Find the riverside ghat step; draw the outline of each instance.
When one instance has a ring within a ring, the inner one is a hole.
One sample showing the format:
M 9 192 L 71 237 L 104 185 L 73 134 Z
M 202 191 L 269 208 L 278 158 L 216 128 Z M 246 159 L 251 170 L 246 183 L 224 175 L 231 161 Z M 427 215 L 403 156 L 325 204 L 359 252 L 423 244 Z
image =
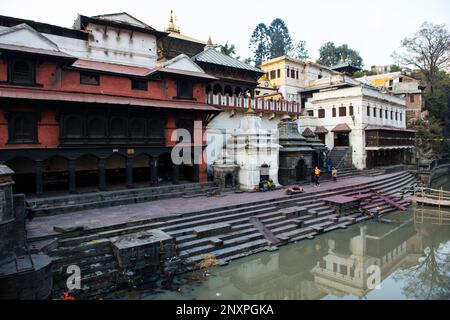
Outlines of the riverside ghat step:
M 227 215 L 223 212 L 237 212 L 234 221 L 230 224 L 231 228 L 227 232 L 211 236 L 206 233 L 204 238 L 197 238 L 191 228 L 190 233 L 176 237 L 177 245 L 180 238 L 178 250 L 182 251 L 187 262 L 201 261 L 205 253 L 211 254 L 218 259 L 232 259 L 255 252 L 263 250 L 268 246 L 268 242 L 260 232 L 250 225 L 250 217 L 260 215 L 263 223 L 283 242 L 291 242 L 312 237 L 318 233 L 334 230 L 334 226 L 344 226 L 343 220 L 334 220 L 333 214 L 327 210 L 323 203 L 310 203 L 321 194 L 332 194 L 336 192 L 342 192 L 342 188 L 338 191 L 323 190 L 311 195 L 300 197 L 285 198 L 279 201 L 272 201 L 256 202 L 258 209 L 254 210 L 254 206 L 233 206 L 225 210 L 209 210 L 210 216 L 204 220 L 203 210 L 185 216 L 189 221 L 188 226 L 181 216 L 175 222 L 170 219 L 159 224 L 158 228 L 168 224 L 174 231 L 189 229 L 196 220 L 208 224 L 217 223 L 215 212 L 220 216 Z M 98 265 L 98 260 L 94 258 L 95 245 L 94 244 L 97 239 L 93 239 L 92 234 L 86 234 L 86 239 L 90 239 L 89 245 L 84 246 L 80 243 L 82 236 L 63 239 L 66 245 L 78 243 L 72 250 L 65 248 L 58 253 L 67 255 L 66 264 L 70 263 L 70 252 L 79 252 L 86 255 L 84 259 L 86 270 L 104 272 L 93 278 L 97 289 L 92 286 L 87 290 L 94 294 L 113 288 L 104 283 L 110 281 L 111 274 L 104 274 L 105 269 Z M 382 183 L 374 182 L 365 184 L 364 188 L 371 188 L 375 186 L 382 188 L 386 185 L 398 189 L 402 184 L 406 187 L 411 180 L 405 175 L 393 175 L 388 179 L 384 179 Z M 298 219 L 304 219 L 310 227 L 299 224 L 289 218 L 289 212 L 303 211 L 304 205 L 317 210 L 315 215 L 300 213 Z M 358 185 L 346 188 L 347 192 L 356 194 L 360 189 Z M 355 213 L 353 222 L 371 218 Z M 114 261 L 106 259 L 108 268 L 115 269 Z M 108 248 L 97 247 L 102 250 L 102 255 L 107 255 Z M 58 260 L 60 266 L 65 266 L 63 260 Z M 114 228 L 106 232 L 106 234 L 113 234 Z M 264 207 L 268 208 L 264 214 L 260 212 Z M 302 208 L 289 210 L 290 206 Z M 93 260 L 89 266 L 89 259 Z M 139 226 L 146 225 L 140 222 Z M 194 262 L 191 268 L 196 267 Z M 288 216 L 284 215 L 288 211 Z M 171 232 L 167 231 L 172 237 Z M 276 203 L 281 205 L 272 205 Z
M 127 204 L 151 201 L 155 200 L 187 196 L 190 197 L 199 196 L 203 196 L 218 190 L 217 186 L 212 182 L 204 183 L 193 183 L 177 185 L 170 185 L 155 187 L 151 187 L 121 190 L 107 191 L 74 195 L 40 198 L 31 198 L 27 199 L 28 204 L 36 216 L 42 216 L 59 214 L 95 208 L 100 208 Z
M 253 208 L 262 207 L 267 203 L 276 204 L 280 204 L 284 203 L 288 205 L 298 199 L 312 199 L 311 202 L 313 201 L 322 195 L 328 195 L 339 194 L 348 190 L 352 190 L 354 186 L 347 186 L 349 187 L 334 188 L 336 189 L 330 188 L 329 190 L 323 191 L 317 190 L 317 193 L 313 196 L 310 194 L 301 194 L 285 197 L 277 201 L 272 199 L 255 202 L 250 202 L 246 204 L 241 204 L 232 206 L 228 206 L 215 209 L 202 210 L 190 213 L 182 214 L 179 218 L 173 219 L 167 222 L 169 224 L 177 223 L 176 219 L 196 220 L 198 215 L 214 214 L 219 210 L 219 215 L 224 215 L 232 212 L 236 210 L 242 211 L 249 207 Z M 57 234 L 41 235 L 30 237 L 30 241 L 37 241 L 49 238 L 63 238 L 77 236 L 84 234 L 89 234 L 109 230 L 120 227 L 126 228 L 136 225 L 141 225 L 161 220 L 168 220 L 159 218 L 155 219 L 149 218 L 151 219 L 140 219 L 123 223 L 118 223 L 114 225 L 109 225 L 79 232 L 69 232 L 62 234 Z M 379 186 L 384 184 L 385 180 L 399 179 L 406 174 L 407 176 L 411 177 L 412 175 L 403 172 L 380 178 L 378 181 L 359 184 L 358 187 L 363 188 L 368 186 L 373 187 Z M 364 189 L 358 189 L 362 191 Z

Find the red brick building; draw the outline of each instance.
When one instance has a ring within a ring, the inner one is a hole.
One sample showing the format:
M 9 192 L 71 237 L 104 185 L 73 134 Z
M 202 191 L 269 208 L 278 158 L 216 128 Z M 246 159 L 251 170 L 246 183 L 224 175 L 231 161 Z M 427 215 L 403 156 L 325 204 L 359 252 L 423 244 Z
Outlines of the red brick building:
M 205 163 L 173 165 L 170 154 L 177 140 L 171 135 L 176 128 L 183 128 L 193 133 L 195 126 L 203 132 L 209 118 L 219 110 L 205 104 L 205 89 L 208 82 L 217 79 L 208 75 L 186 56 L 181 55 L 161 65 L 156 65 L 156 55 L 146 52 L 156 51 L 156 40 L 167 35 L 142 23 L 129 15 L 123 14 L 89 17 L 79 16 L 74 30 L 36 22 L 7 17 L 0 17 L 0 162 L 6 164 L 15 171 L 15 191 L 40 194 L 52 190 L 67 190 L 74 193 L 80 187 L 97 187 L 101 190 L 107 189 L 109 185 L 122 184 L 131 187 L 136 181 L 154 185 L 166 181 L 177 183 L 181 180 L 206 181 Z M 206 142 L 202 138 L 189 146 L 193 149 L 202 150 Z

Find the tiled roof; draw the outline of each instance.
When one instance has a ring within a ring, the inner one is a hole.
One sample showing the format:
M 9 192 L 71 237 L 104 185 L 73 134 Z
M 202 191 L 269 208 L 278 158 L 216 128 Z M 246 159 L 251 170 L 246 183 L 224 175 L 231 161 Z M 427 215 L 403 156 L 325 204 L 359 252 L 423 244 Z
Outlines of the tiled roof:
M 201 62 L 218 65 L 239 69 L 246 70 L 263 74 L 266 73 L 260 69 L 245 63 L 237 59 L 233 58 L 214 49 L 210 48 L 192 57 L 192 60 L 196 62 Z
M 315 136 L 314 132 L 310 129 L 309 128 L 305 128 L 302 134 L 302 136 L 307 137 L 315 137 Z
M 315 131 L 315 133 L 328 133 L 328 130 L 323 126 L 316 126 Z
M 331 131 L 334 132 L 350 132 L 352 131 L 350 127 L 345 123 L 341 123 L 334 127 Z

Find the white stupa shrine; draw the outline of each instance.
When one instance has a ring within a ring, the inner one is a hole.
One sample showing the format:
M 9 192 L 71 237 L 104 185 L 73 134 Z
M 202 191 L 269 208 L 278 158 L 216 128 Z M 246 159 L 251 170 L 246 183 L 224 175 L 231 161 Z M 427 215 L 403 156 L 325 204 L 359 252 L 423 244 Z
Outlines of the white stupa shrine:
M 271 179 L 277 187 L 278 185 L 278 169 L 279 165 L 278 158 L 279 154 L 278 133 L 278 129 L 264 129 L 261 118 L 250 108 L 241 120 L 239 128 L 234 131 L 231 138 L 227 141 L 226 148 L 223 150 L 222 155 L 214 165 L 214 170 L 220 171 L 222 166 L 229 166 L 231 162 L 238 167 L 237 180 L 241 190 L 253 190 L 261 181 Z

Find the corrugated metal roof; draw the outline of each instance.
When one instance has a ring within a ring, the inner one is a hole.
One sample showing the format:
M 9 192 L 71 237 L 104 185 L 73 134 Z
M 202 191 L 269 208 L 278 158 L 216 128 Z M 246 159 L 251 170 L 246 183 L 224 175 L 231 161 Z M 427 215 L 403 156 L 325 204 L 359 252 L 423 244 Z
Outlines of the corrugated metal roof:
M 23 46 L 14 45 L 6 44 L 2 43 L 1 45 L 0 43 L 0 50 L 10 51 L 17 52 L 23 52 L 41 55 L 50 56 L 60 57 L 61 58 L 76 59 L 76 58 L 61 51 L 54 50 L 50 50 L 34 48 Z
M 216 50 L 212 48 L 210 48 L 196 55 L 191 58 L 196 62 L 201 62 L 229 67 L 265 74 L 265 72 L 260 69 L 245 63 L 237 59 L 231 57 Z
M 154 72 L 161 72 L 181 75 L 194 77 L 198 78 L 202 78 L 210 80 L 215 80 L 219 79 L 215 77 L 207 74 L 206 73 L 191 71 L 179 69 L 169 68 L 163 67 L 158 69 Z
M 0 86 L 0 98 L 8 98 L 34 100 L 61 101 L 88 103 L 111 104 L 150 107 L 173 109 L 182 109 L 206 111 L 220 111 L 220 109 L 201 103 L 186 102 L 149 99 L 107 95 L 103 94 L 83 93 L 63 92 L 39 89 L 23 88 L 14 88 L 6 86 Z
M 14 171 L 7 166 L 5 165 L 0 165 L 0 175 L 10 175 L 14 174 Z

